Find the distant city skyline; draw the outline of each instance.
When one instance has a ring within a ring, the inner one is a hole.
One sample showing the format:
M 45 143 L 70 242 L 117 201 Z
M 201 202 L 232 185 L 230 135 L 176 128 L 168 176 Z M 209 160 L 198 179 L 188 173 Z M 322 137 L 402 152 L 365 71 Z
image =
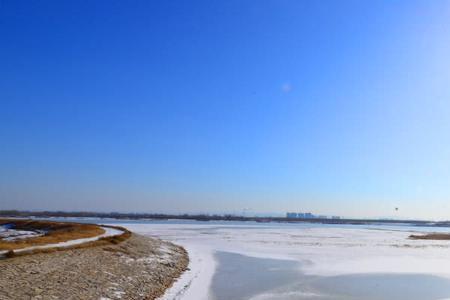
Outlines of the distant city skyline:
M 1 3 L 0 92 L 0 209 L 196 213 L 233 213 L 248 208 L 255 212 L 311 211 L 319 214 L 352 217 L 387 217 L 450 220 L 450 1 L 308 1 L 286 0 L 250 1 L 40 1 L 26 2 L 6 0 Z

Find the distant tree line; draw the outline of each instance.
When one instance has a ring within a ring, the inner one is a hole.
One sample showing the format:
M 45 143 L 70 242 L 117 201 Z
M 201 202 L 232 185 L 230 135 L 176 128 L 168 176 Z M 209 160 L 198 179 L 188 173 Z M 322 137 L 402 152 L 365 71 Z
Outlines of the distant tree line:
M 295 223 L 302 222 L 332 224 L 353 224 L 358 225 L 380 223 L 407 223 L 412 225 L 431 226 L 450 226 L 450 221 L 440 222 L 433 222 L 417 220 L 396 220 L 374 219 L 328 219 L 322 218 L 308 219 L 297 218 L 295 219 L 283 217 L 253 217 L 228 214 L 218 215 L 220 214 L 172 214 L 150 213 L 128 213 L 112 212 L 106 213 L 102 212 L 56 211 L 30 211 L 8 210 L 0 210 L 0 217 L 21 217 L 25 218 L 29 217 L 44 218 L 106 218 L 136 220 L 145 219 L 166 220 L 171 219 L 175 219 L 205 221 L 244 221 L 267 222 L 284 222 Z

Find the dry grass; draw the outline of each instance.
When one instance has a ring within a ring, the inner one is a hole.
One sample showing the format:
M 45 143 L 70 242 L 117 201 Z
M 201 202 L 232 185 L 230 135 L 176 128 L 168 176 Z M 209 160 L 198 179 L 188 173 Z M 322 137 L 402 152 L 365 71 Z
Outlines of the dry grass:
M 14 253 L 13 251 L 9 251 L 6 255 L 7 258 L 10 258 L 27 255 L 43 253 L 53 253 L 59 251 L 63 251 L 71 249 L 83 249 L 101 246 L 105 246 L 104 250 L 113 252 L 117 252 L 119 250 L 113 249 L 114 250 L 109 249 L 105 249 L 109 246 L 116 245 L 126 240 L 131 237 L 132 233 L 128 230 L 122 227 L 118 226 L 102 225 L 103 227 L 107 227 L 117 229 L 123 231 L 123 234 L 115 236 L 101 238 L 95 241 L 88 242 L 81 244 L 74 245 L 69 247 L 59 247 L 40 249 L 36 249 L 31 251 L 18 253 Z
M 442 233 L 429 233 L 431 234 L 419 235 L 410 235 L 409 237 L 410 239 L 419 240 L 450 240 L 450 234 Z
M 94 237 L 102 234 L 105 232 L 99 225 L 59 222 L 28 220 L 0 219 L 0 225 L 11 223 L 15 224 L 15 229 L 24 230 L 43 230 L 47 232 L 45 235 L 38 237 L 21 240 L 9 241 L 0 240 L 0 250 L 14 250 L 32 246 L 50 244 L 68 241 L 69 240 Z

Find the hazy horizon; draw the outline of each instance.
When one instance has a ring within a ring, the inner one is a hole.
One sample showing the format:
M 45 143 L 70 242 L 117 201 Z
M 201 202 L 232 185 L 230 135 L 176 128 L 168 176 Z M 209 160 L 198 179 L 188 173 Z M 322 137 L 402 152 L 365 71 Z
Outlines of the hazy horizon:
M 352 217 L 384 217 L 450 220 L 450 1 L 324 1 L 268 0 L 264 1 L 135 1 L 131 2 L 109 1 L 36 1 L 32 2 L 2 1 L 0 12 L 2 44 L 0 48 L 2 67 L 0 74 L 0 209 L 190 213 L 239 213 L 243 211 L 283 213 L 290 211 L 309 211 L 319 214 Z

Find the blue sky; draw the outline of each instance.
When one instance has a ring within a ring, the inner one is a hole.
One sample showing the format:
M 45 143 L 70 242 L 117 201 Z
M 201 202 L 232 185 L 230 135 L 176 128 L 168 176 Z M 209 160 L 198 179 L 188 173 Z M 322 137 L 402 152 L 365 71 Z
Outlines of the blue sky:
M 318 213 L 368 217 L 387 216 L 450 219 L 450 1 L 311 1 L 265 0 L 261 1 L 19 1 L 2 1 L 0 8 L 0 146 L 0 209 L 28 209 L 167 212 L 241 212 L 245 207 L 254 212 L 312 211 Z

